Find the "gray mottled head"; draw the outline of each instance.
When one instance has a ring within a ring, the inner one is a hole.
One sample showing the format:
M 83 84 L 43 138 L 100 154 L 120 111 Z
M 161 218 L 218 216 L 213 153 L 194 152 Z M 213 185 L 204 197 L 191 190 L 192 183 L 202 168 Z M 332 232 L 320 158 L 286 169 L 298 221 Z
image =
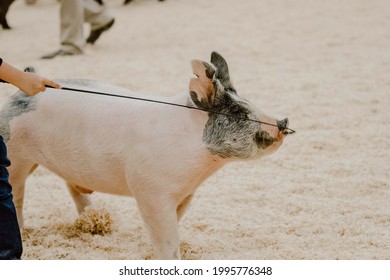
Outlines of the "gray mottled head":
M 226 60 L 219 54 L 214 51 L 211 55 L 211 63 L 193 59 L 192 64 L 193 72 L 196 76 L 196 78 L 191 79 L 189 87 L 190 95 L 192 102 L 199 108 L 206 110 L 213 111 L 208 113 L 209 117 L 204 129 L 203 140 L 207 148 L 212 154 L 220 156 L 222 158 L 239 158 L 244 159 L 269 154 L 279 147 L 283 139 L 283 133 L 275 127 L 244 119 L 243 118 L 263 121 L 277 125 L 277 120 L 264 115 L 246 100 L 238 96 L 230 78 L 228 66 Z

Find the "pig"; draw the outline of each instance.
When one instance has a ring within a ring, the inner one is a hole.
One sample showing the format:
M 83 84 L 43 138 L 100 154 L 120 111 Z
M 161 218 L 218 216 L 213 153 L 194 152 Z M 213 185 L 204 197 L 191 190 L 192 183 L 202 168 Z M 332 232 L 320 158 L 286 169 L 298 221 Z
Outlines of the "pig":
M 0 24 L 3 28 L 4 29 L 10 29 L 10 27 L 8 24 L 7 19 L 6 21 L 6 16 L 10 6 L 14 1 L 15 0 L 0 0 Z
M 91 203 L 88 195 L 94 191 L 134 197 L 159 259 L 180 259 L 178 224 L 193 197 L 196 190 L 208 177 L 225 164 L 234 161 L 261 158 L 277 150 L 283 142 L 288 124 L 288 119 L 279 121 L 264 114 L 252 104 L 239 96 L 231 80 L 227 62 L 219 53 L 213 51 L 210 63 L 195 59 L 191 63 L 194 75 L 189 82 L 189 92 L 169 97 L 153 97 L 154 100 L 196 108 L 192 109 L 151 102 L 87 94 L 67 89 L 50 89 L 31 98 L 19 91 L 9 99 L 0 112 L 0 133 L 4 138 L 12 164 L 9 169 L 9 179 L 13 189 L 19 224 L 23 226 L 23 203 L 26 178 L 40 165 L 53 172 L 65 180 L 71 196 L 79 213 Z M 145 97 L 122 88 L 96 81 L 67 79 L 57 81 L 64 87 L 99 91 L 122 96 Z

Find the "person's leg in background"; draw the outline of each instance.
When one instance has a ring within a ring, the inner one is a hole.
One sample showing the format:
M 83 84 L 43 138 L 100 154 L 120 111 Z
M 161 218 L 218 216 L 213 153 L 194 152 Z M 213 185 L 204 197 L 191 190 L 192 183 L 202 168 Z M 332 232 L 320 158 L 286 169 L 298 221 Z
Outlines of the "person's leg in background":
M 103 32 L 111 28 L 114 23 L 114 19 L 107 10 L 104 5 L 100 5 L 97 1 L 93 0 L 84 0 L 84 16 L 85 22 L 90 23 L 91 27 L 91 31 L 89 36 L 87 39 L 87 43 L 94 44 Z
M 62 0 L 60 8 L 60 36 L 61 46 L 59 50 L 48 54 L 42 57 L 44 59 L 50 59 L 59 56 L 82 54 L 84 49 L 85 41 L 83 35 L 84 13 L 84 7 L 83 0 Z
M 60 16 L 61 22 L 60 30 L 61 50 L 69 53 L 78 54 L 82 54 L 85 44 L 85 40 L 83 35 L 84 13 L 84 0 L 61 0 Z

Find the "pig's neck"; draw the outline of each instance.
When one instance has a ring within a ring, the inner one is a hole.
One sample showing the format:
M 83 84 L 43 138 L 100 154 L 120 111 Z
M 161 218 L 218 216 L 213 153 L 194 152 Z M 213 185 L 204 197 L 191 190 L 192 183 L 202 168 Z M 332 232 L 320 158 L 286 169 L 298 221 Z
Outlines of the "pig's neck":
M 199 137 L 199 139 L 203 139 L 203 135 L 206 124 L 209 118 L 208 112 L 197 110 L 183 108 L 184 112 L 189 116 L 188 124 L 197 128 L 192 130 L 199 135 L 192 135 L 195 137 Z M 213 154 L 206 147 L 206 143 L 202 141 L 204 144 L 204 154 L 202 157 L 202 161 L 207 168 L 205 168 L 207 174 L 209 175 L 215 172 L 221 167 L 227 163 L 238 160 L 234 158 L 223 158 L 217 155 Z M 188 94 L 180 94 L 171 98 L 170 101 L 178 104 L 196 108 L 196 106 Z

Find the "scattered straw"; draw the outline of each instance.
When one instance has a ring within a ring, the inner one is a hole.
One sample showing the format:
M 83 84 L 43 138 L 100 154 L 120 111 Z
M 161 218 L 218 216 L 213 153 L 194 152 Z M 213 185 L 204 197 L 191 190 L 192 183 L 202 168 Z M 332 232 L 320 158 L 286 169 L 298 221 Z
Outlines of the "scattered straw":
M 62 229 L 66 237 L 70 238 L 79 237 L 83 233 L 88 233 L 94 235 L 104 235 L 112 233 L 112 223 L 110 215 L 106 210 L 102 209 L 95 209 L 88 206 L 78 218 L 77 218 L 73 224 L 67 225 Z

